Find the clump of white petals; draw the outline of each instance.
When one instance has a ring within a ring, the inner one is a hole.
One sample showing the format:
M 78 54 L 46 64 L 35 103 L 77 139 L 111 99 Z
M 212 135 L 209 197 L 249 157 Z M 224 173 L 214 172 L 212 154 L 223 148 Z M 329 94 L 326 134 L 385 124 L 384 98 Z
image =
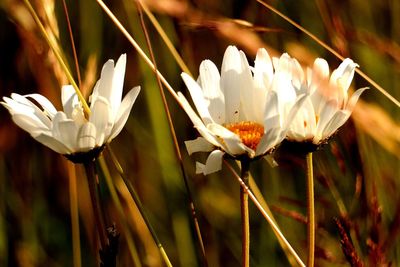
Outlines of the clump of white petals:
M 358 65 L 348 58 L 343 61 L 338 68 L 333 71 L 331 75 L 330 74 L 328 63 L 323 59 L 319 58 L 315 60 L 312 70 L 309 68 L 305 74 L 298 61 L 294 59 L 292 61 L 292 68 L 293 84 L 296 89 L 296 94 L 307 94 L 308 96 L 290 126 L 287 136 L 287 140 L 298 142 L 309 142 L 315 145 L 323 143 L 339 129 L 349 118 L 361 94 L 366 88 L 362 88 L 355 91 L 349 99 L 348 91 L 354 75 L 355 69 Z
M 210 152 L 205 164 L 196 163 L 196 172 L 206 175 L 221 169 L 222 159 L 225 153 L 235 158 L 246 157 L 250 159 L 263 156 L 272 151 L 284 138 L 291 121 L 305 98 L 297 95 L 291 81 L 288 70 L 291 58 L 286 54 L 277 60 L 278 64 L 273 67 L 271 58 L 265 49 L 259 49 L 255 61 L 254 67 L 250 67 L 243 51 L 239 51 L 235 46 L 229 46 L 224 55 L 220 74 L 214 63 L 209 60 L 204 60 L 199 67 L 199 76 L 197 82 L 186 73 L 182 73 L 182 77 L 189 91 L 194 104 L 199 115 L 194 111 L 182 93 L 178 92 L 181 104 L 201 136 L 197 139 L 185 142 L 189 154 L 196 152 Z M 233 125 L 241 123 L 248 123 L 263 127 L 262 135 L 254 150 L 244 143 L 240 136 L 229 130 L 227 125 Z
M 70 155 L 79 152 L 87 152 L 108 143 L 118 135 L 127 121 L 130 111 L 140 91 L 140 87 L 136 87 L 130 90 L 122 101 L 123 84 L 126 64 L 126 54 L 120 56 L 115 66 L 113 60 L 108 60 L 104 65 L 101 72 L 101 78 L 97 81 L 90 99 L 90 116 L 86 119 L 84 113 L 82 106 L 74 89 L 71 85 L 62 86 L 61 98 L 63 107 L 63 111 L 57 111 L 53 104 L 45 97 L 39 94 L 21 95 L 14 93 L 10 97 L 3 97 L 4 102 L 0 103 L 9 110 L 14 122 L 20 127 L 31 135 L 36 140 L 55 151 L 61 154 Z M 32 102 L 33 99 L 36 103 Z

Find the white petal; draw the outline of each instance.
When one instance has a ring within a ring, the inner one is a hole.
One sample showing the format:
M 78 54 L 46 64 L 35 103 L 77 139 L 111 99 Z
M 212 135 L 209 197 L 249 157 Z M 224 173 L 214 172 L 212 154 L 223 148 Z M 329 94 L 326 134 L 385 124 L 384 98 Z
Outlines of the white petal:
M 68 118 L 72 118 L 72 114 L 75 107 L 80 105 L 80 103 L 77 94 L 76 96 L 76 92 L 72 85 L 64 85 L 61 90 L 62 92 L 61 97 L 63 108 L 64 111 Z
M 121 131 L 125 125 L 128 119 L 131 110 L 140 91 L 140 86 L 138 86 L 131 89 L 124 98 L 120 106 L 117 114 L 115 123 L 110 136 L 107 141 L 108 142 L 109 142 L 115 138 Z
M 223 143 L 226 147 L 226 152 L 232 155 L 238 155 L 243 154 L 247 152 L 251 154 L 252 152 L 254 155 L 254 151 L 244 145 L 239 137 L 235 134 L 224 127 L 220 125 L 216 124 L 211 124 L 207 125 L 207 127 L 214 135 L 223 140 Z
M 370 89 L 367 87 L 363 88 L 361 88 L 355 91 L 348 102 L 346 107 L 344 108 L 347 110 L 351 112 L 352 112 L 358 100 L 361 95 L 365 90 Z
M 178 92 L 178 100 L 186 113 L 194 125 L 194 126 L 205 139 L 211 143 L 216 146 L 221 147 L 221 143 L 216 138 L 206 127 L 203 122 L 198 116 L 187 101 L 186 99 L 181 92 Z
M 244 114 L 240 114 L 239 118 L 240 120 L 255 121 L 260 121 L 261 119 L 260 117 L 257 118 L 255 110 L 261 111 L 260 109 L 262 108 L 259 104 L 264 102 L 255 101 L 257 98 L 257 92 L 254 87 L 253 80 L 249 65 L 246 56 L 243 51 L 240 51 L 241 63 L 240 74 L 237 78 L 238 83 L 236 85 L 240 90 L 240 96 L 241 112 Z M 258 112 L 259 117 L 261 113 Z
M 338 110 L 334 101 L 328 101 L 330 102 L 325 103 L 321 112 L 317 125 L 316 133 L 313 140 L 322 139 L 323 134 L 324 130 L 329 122 Z
M 254 80 L 256 84 L 260 87 L 267 88 L 269 88 L 272 81 L 273 75 L 273 68 L 271 59 L 267 51 L 263 48 L 262 48 L 257 51 L 256 60 L 255 58 L 254 76 Z
M 78 133 L 78 147 L 79 147 L 78 151 L 84 152 L 88 151 L 92 149 L 96 146 L 96 129 L 95 125 L 89 122 L 87 122 L 81 127 Z
M 54 151 L 61 154 L 68 154 L 72 152 L 62 143 L 56 139 L 49 133 L 47 133 L 39 131 L 40 132 L 36 132 L 32 133 L 32 137 L 39 142 L 48 147 Z
M 95 101 L 98 96 L 101 96 L 110 101 L 113 92 L 112 91 L 114 71 L 114 61 L 112 60 L 108 60 L 103 66 L 101 73 L 100 78 L 97 82 L 95 87 L 91 96 L 91 105 L 90 107 L 91 109 Z
M 37 101 L 42 107 L 50 118 L 53 118 L 57 111 L 53 104 L 45 97 L 39 94 L 27 94 L 29 95 L 25 95 L 25 97 L 30 97 Z
M 114 72 L 112 84 L 112 88 L 110 94 L 110 98 L 109 100 L 112 112 L 111 116 L 114 120 L 116 118 L 119 108 L 121 104 L 123 88 L 124 79 L 126 66 L 126 54 L 122 54 L 118 60 L 115 67 Z
M 222 161 L 224 153 L 223 151 L 219 150 L 213 150 L 209 155 L 206 161 L 206 163 L 202 171 L 203 174 L 206 175 L 219 171 L 222 167 Z
M 197 152 L 209 152 L 213 150 L 215 146 L 214 146 L 204 138 L 200 137 L 196 138 L 197 139 L 186 141 L 184 142 L 189 155 L 190 155 Z
M 12 93 L 11 96 L 17 105 L 15 106 L 19 106 L 23 110 L 22 106 L 26 106 L 28 109 L 27 108 L 28 113 L 31 113 L 33 118 L 34 116 L 38 119 L 45 125 L 49 128 L 51 127 L 51 121 L 47 115 L 32 102 L 25 97 L 15 93 Z M 32 110 L 29 112 L 28 110 Z
M 220 76 L 219 72 L 217 68 L 213 62 L 209 60 L 204 60 L 200 65 L 200 70 L 199 81 L 203 92 L 204 98 L 208 103 L 208 109 L 211 116 L 214 121 L 219 124 L 225 122 L 225 100 L 224 95 L 220 87 Z
M 241 80 L 242 78 L 242 60 L 238 49 L 233 46 L 229 46 L 226 50 L 223 59 L 221 70 L 221 76 L 220 85 L 224 93 L 225 97 L 225 123 L 231 123 L 238 122 L 239 118 L 241 89 L 243 85 Z
M 100 146 L 105 143 L 105 139 L 109 137 L 114 122 L 111 117 L 111 108 L 109 103 L 107 99 L 99 95 L 92 103 L 91 108 L 91 113 L 89 121 L 95 125 L 96 129 L 96 146 Z
M 337 89 L 338 96 L 337 100 L 339 104 L 343 103 L 347 103 L 347 91 L 352 81 L 354 75 L 355 69 L 358 65 L 353 62 L 352 60 L 347 58 L 341 63 L 337 69 L 333 71 L 331 76 L 330 83 L 336 91 Z
M 256 150 L 256 156 L 263 155 L 266 153 L 268 153 L 271 149 L 275 147 L 283 140 L 285 136 L 282 132 L 282 131 L 281 127 L 277 128 L 270 129 L 264 134 L 259 143 Z
M 310 95 L 300 95 L 296 100 L 295 104 L 289 109 L 288 114 L 282 127 L 285 130 L 287 130 L 295 117 L 297 113 L 309 96 Z
M 54 121 L 53 126 L 53 136 L 67 147 L 68 147 L 71 152 L 76 152 L 78 148 L 77 140 L 78 130 L 79 130 L 78 126 L 75 122 L 75 121 L 71 119 L 67 119 L 65 115 L 60 117 L 58 112 L 55 117 L 56 120 Z
M 35 131 L 47 131 L 50 129 L 35 117 L 25 114 L 14 114 L 13 116 L 12 114 L 12 119 L 16 125 L 17 125 L 21 128 L 29 133 L 31 133 Z
M 208 104 L 205 98 L 204 97 L 202 89 L 200 87 L 197 82 L 192 79 L 188 74 L 182 72 L 181 76 L 185 83 L 189 91 L 196 108 L 200 116 L 204 122 L 206 124 L 210 123 L 213 121 L 209 112 L 208 108 Z
M 339 111 L 335 113 L 335 114 L 326 126 L 323 131 L 323 133 L 322 138 L 325 139 L 327 138 L 340 128 L 343 124 L 347 121 L 351 114 L 352 113 L 346 110 L 339 110 Z

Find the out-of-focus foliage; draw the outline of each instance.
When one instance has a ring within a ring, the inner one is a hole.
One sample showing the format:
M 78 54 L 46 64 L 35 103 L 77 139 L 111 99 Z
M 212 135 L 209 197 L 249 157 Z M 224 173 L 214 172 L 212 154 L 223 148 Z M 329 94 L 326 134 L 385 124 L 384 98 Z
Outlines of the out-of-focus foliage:
M 376 90 L 372 89 L 364 94 L 352 118 L 328 144 L 314 154 L 316 185 L 316 218 L 318 226 L 316 240 L 316 259 L 318 266 L 347 266 L 348 262 L 340 247 L 341 237 L 333 218 L 338 218 L 351 237 L 357 253 L 368 266 L 400 265 L 399 233 L 400 229 L 400 130 L 399 109 Z M 124 87 L 126 91 L 136 85 L 141 85 L 142 89 L 125 128 L 111 145 L 129 178 L 138 192 L 152 223 L 174 266 L 201 266 L 200 255 L 191 219 L 186 192 L 155 77 L 125 38 L 94 1 L 69 1 L 67 2 L 82 78 L 81 90 L 88 96 L 99 74 L 99 67 L 109 58 L 117 59 L 121 53 L 128 53 L 128 62 Z M 35 141 L 13 123 L 3 107 L 0 111 L 0 266 L 72 266 L 72 247 L 67 164 L 65 159 Z M 335 68 L 341 62 L 307 36 L 255 1 L 167 0 L 147 0 L 147 4 L 154 13 L 192 72 L 197 76 L 199 63 L 207 58 L 220 65 L 226 45 L 233 44 L 244 50 L 252 60 L 258 47 L 266 47 L 273 56 L 287 51 L 307 66 L 317 57 L 324 57 Z M 323 1 L 290 0 L 268 2 L 325 41 L 344 56 L 352 58 L 360 68 L 396 98 L 400 100 L 400 3 L 396 1 Z M 166 94 L 181 149 L 204 240 L 209 266 L 239 266 L 241 255 L 239 185 L 228 168 L 207 177 L 194 174 L 195 157 L 204 159 L 204 154 L 188 158 L 182 141 L 198 136 L 187 117 L 174 100 Z M 42 93 L 60 108 L 60 87 L 68 81 L 21 1 L 3 0 L 0 5 L 0 96 L 8 96 L 12 93 Z M 302 258 L 306 257 L 305 196 L 305 158 L 285 151 L 275 156 L 280 166 L 272 169 L 264 160 L 252 165 L 251 171 L 284 234 Z M 129 196 L 124 199 L 126 218 L 119 218 L 104 181 L 100 181 L 103 189 L 101 196 L 109 223 L 127 220 L 133 229 L 133 236 L 143 266 L 162 266 L 162 261 L 152 239 Z M 289 264 L 271 229 L 255 207 L 251 204 L 251 266 L 285 266 Z M 34 1 L 34 8 L 59 45 L 74 74 L 73 56 L 62 1 Z M 82 266 L 95 266 L 96 242 L 88 191 L 83 168 L 77 167 L 82 261 Z M 146 20 L 148 30 L 159 69 L 176 90 L 185 92 L 178 66 L 151 24 Z M 146 51 L 146 45 L 134 1 L 108 1 L 111 9 Z M 132 266 L 123 234 L 118 259 L 118 266 Z M 128 196 L 121 181 L 112 169 L 120 196 Z M 356 75 L 353 88 L 369 86 L 364 80 Z

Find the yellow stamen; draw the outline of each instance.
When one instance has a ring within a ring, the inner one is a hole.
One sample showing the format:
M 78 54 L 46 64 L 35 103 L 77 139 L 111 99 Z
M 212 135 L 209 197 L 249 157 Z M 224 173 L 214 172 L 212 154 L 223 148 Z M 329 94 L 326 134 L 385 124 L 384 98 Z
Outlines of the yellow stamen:
M 248 147 L 254 150 L 256 149 L 264 133 L 264 128 L 261 124 L 254 122 L 248 121 L 244 121 L 242 122 L 226 124 L 223 126 L 240 137 L 241 141 Z

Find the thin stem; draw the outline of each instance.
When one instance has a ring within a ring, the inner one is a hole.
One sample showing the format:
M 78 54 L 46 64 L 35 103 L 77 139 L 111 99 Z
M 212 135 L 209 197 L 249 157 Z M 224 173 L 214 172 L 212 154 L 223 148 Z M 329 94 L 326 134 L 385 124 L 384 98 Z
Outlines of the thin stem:
M 85 169 L 89 187 L 90 196 L 92 204 L 94 216 L 96 227 L 98 232 L 101 245 L 101 249 L 105 249 L 105 248 L 107 244 L 107 239 L 105 231 L 105 225 L 103 219 L 102 212 L 100 206 L 98 193 L 96 189 L 96 183 L 95 166 L 94 162 L 89 162 L 84 164 Z
M 326 49 L 338 58 L 344 61 L 344 57 L 342 56 L 332 48 L 313 34 L 287 16 L 280 12 L 272 6 L 268 4 L 261 0 L 255 0 L 265 7 L 272 11 L 279 16 L 303 32 L 320 45 Z M 372 85 L 387 98 L 392 102 L 398 107 L 400 107 L 400 102 L 386 91 L 385 89 L 378 84 L 367 75 L 358 68 L 356 68 L 355 71 L 357 73 L 368 82 Z
M 72 48 L 75 65 L 78 83 L 79 87 L 81 87 L 81 77 L 80 73 L 78 59 L 75 44 L 73 34 L 69 17 L 69 14 L 67 6 L 65 0 L 61 1 L 63 2 L 64 14 L 65 12 L 67 24 L 70 37 L 71 46 Z
M 26 5 L 32 16 L 39 28 L 46 41 L 52 50 L 65 73 L 69 81 L 74 88 L 79 99 L 80 100 L 87 115 L 90 115 L 91 112 L 89 107 L 87 103 L 79 89 L 73 77 L 60 52 L 53 43 L 47 33 L 44 27 L 32 6 L 29 1 L 30 0 L 23 0 Z
M 242 186 L 240 189 L 241 215 L 242 225 L 242 267 L 249 267 L 250 259 L 250 234 L 249 219 L 248 196 L 248 192 Z M 250 164 L 249 160 L 245 159 L 241 161 L 241 178 L 247 188 L 249 185 L 249 171 Z
M 165 263 L 168 267 L 172 267 L 172 265 L 162 245 L 157 236 L 155 231 L 150 222 L 142 204 L 141 201 L 132 185 L 128 179 L 126 178 L 124 173 L 120 165 L 115 156 L 112 152 L 108 146 L 107 148 L 112 160 L 119 174 L 123 180 L 139 211 L 142 217 L 152 236 L 154 241 L 159 249 L 162 257 Z M 104 159 L 100 157 L 100 163 L 101 165 L 105 165 Z M 111 181 L 108 182 L 110 186 L 114 187 Z M 112 190 L 115 191 L 115 188 Z
M 176 155 L 178 159 L 179 164 L 188 198 L 189 206 L 197 237 L 202 256 L 203 264 L 206 267 L 208 266 L 204 245 L 194 203 L 190 188 L 187 179 L 186 173 L 184 169 L 182 157 L 180 150 L 179 145 L 176 134 L 171 115 L 166 98 L 162 84 L 159 76 L 155 75 L 159 89 L 163 104 L 167 117 L 169 127 L 173 141 Z M 157 64 L 154 55 L 151 43 L 145 23 L 143 18 L 142 7 L 144 8 L 142 1 L 137 1 L 137 8 L 141 24 L 149 51 L 151 59 L 155 69 L 157 69 Z
M 79 222 L 78 203 L 77 189 L 76 180 L 76 174 L 74 169 L 74 165 L 68 161 L 67 165 L 69 176 L 69 181 L 70 203 L 71 224 L 72 232 L 72 237 L 73 259 L 73 267 L 81 267 L 81 257 L 80 234 Z
M 260 203 L 241 178 L 236 172 L 231 165 L 224 161 L 225 165 L 229 168 L 238 181 L 242 188 L 248 193 L 249 197 L 270 225 L 275 233 L 276 233 L 288 249 L 295 259 L 298 264 L 302 267 L 306 266 L 302 261 L 296 252 L 290 244 L 282 233 L 277 225 L 272 219 L 269 214 L 265 211 Z
M 120 222 L 122 227 L 125 234 L 126 240 L 134 266 L 138 267 L 142 266 L 140 261 L 139 256 L 137 251 L 129 228 L 125 219 L 124 221 L 125 216 L 123 208 L 121 203 L 119 199 L 113 182 L 110 173 L 103 157 L 99 157 L 98 162 L 103 174 L 111 196 L 119 216 L 121 218 Z
M 307 238 L 308 248 L 308 252 L 307 267 L 313 267 L 314 265 L 315 242 L 315 221 L 314 198 L 314 193 L 313 170 L 313 165 L 312 152 L 309 152 L 306 157 L 307 163 L 307 232 L 308 240 Z

